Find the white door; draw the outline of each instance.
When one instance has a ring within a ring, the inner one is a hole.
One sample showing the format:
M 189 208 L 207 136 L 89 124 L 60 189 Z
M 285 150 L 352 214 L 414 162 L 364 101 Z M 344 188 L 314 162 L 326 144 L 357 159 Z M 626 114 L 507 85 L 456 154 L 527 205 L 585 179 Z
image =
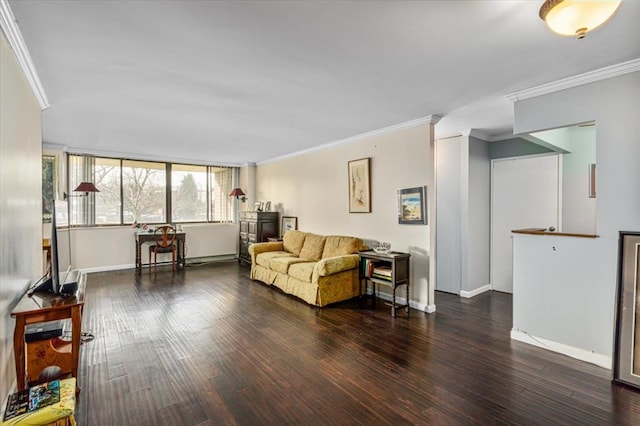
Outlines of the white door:
M 511 293 L 513 288 L 512 237 L 511 230 L 527 228 L 548 228 L 552 226 L 559 230 L 560 214 L 560 178 L 561 160 L 558 154 L 531 156 L 492 160 L 491 245 L 491 281 L 493 290 Z

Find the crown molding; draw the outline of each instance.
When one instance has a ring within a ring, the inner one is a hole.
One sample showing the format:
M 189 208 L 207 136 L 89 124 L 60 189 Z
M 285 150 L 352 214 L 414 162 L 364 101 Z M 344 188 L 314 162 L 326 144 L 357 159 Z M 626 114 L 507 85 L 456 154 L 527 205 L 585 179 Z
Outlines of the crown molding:
M 42 143 L 43 150 L 58 151 L 64 151 L 66 145 L 57 143 L 45 142 Z
M 28 82 L 40 106 L 41 110 L 47 109 L 50 105 L 49 101 L 39 78 L 35 67 L 32 61 L 31 56 L 25 43 L 12 11 L 7 0 L 0 0 L 0 25 L 10 45 L 14 52 Z
M 266 160 L 257 163 L 257 165 L 261 165 L 292 158 L 302 155 L 332 147 L 352 143 L 364 139 L 424 125 L 437 124 L 441 118 L 439 115 L 430 115 L 421 118 L 390 126 L 380 129 L 345 138 L 303 150 Z
M 560 91 L 566 89 L 575 87 L 630 73 L 640 71 L 640 58 L 581 74 L 531 88 L 511 93 L 506 95 L 507 99 L 513 102 L 520 101 L 535 97 Z
M 131 160 L 164 162 L 184 164 L 206 166 L 235 167 L 240 167 L 241 163 L 214 162 L 204 161 L 200 159 L 164 156 L 159 155 L 134 153 L 92 149 L 76 147 L 63 146 L 62 151 L 68 154 L 83 155 Z M 42 145 L 53 145 L 60 146 L 56 144 L 47 143 Z

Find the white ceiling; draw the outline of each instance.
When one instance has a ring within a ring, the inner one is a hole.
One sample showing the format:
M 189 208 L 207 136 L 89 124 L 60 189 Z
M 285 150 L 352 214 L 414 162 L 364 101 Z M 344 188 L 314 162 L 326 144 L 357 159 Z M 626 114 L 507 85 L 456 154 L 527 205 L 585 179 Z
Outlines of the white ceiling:
M 503 95 L 640 57 L 640 2 L 625 0 L 612 20 L 580 40 L 554 35 L 537 16 L 541 1 L 106 1 L 9 0 L 51 104 L 43 113 L 44 142 L 64 145 L 74 151 L 236 164 L 264 161 L 357 135 L 434 114 L 444 116 L 435 131 L 440 136 L 472 128 L 491 137 L 512 132 L 513 106 Z

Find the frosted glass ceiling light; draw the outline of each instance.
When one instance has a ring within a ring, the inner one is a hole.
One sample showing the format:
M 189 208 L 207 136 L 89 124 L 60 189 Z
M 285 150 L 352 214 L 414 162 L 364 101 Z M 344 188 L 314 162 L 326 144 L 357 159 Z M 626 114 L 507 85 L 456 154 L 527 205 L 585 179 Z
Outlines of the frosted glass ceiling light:
M 579 39 L 584 38 L 587 32 L 593 30 L 607 21 L 620 6 L 621 0 L 602 1 L 580 0 L 546 0 L 541 7 L 539 13 L 540 18 L 544 20 L 552 31 L 562 35 L 575 36 Z

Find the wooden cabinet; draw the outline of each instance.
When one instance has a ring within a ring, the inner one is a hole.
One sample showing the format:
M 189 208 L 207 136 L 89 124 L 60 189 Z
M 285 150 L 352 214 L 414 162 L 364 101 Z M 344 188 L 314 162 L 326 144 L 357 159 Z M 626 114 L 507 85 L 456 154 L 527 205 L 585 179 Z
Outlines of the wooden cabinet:
M 251 263 L 251 258 L 247 248 L 253 243 L 268 241 L 268 238 L 275 238 L 279 236 L 279 212 L 255 212 L 245 211 L 240 213 L 239 248 L 239 256 L 237 260 Z
M 365 287 L 364 292 L 367 293 L 368 282 L 371 282 L 373 287 L 373 300 L 375 305 L 377 289 L 377 285 L 383 285 L 392 288 L 391 314 L 394 318 L 398 309 L 404 308 L 409 315 L 409 306 L 410 254 L 398 252 L 391 252 L 387 254 L 379 254 L 371 250 L 359 252 L 360 258 L 360 281 L 364 281 Z M 396 292 L 397 286 L 405 285 L 405 291 L 406 297 L 404 305 L 396 302 Z

